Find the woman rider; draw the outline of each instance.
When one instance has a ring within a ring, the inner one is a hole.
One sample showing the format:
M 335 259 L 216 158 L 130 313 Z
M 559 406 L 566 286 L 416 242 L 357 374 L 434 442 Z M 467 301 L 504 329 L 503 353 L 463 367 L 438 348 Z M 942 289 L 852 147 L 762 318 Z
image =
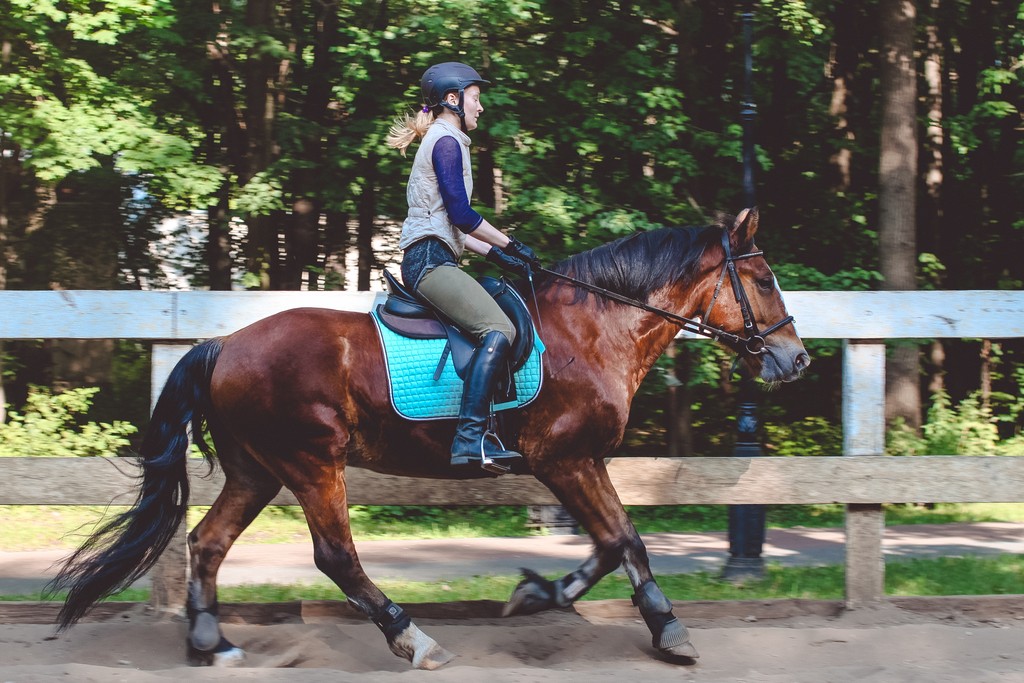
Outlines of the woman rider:
M 392 127 L 387 143 L 403 153 L 416 138 L 423 138 L 414 160 L 407 187 L 408 212 L 398 245 L 404 250 L 401 272 L 404 283 L 446 317 L 481 341 L 466 371 L 456 435 L 451 450 L 452 467 L 481 466 L 496 472 L 505 471 L 520 454 L 506 449 L 487 427 L 491 401 L 500 371 L 505 368 L 515 333 L 513 325 L 498 305 L 476 280 L 458 267 L 464 248 L 481 255 L 503 268 L 524 275 L 537 260 L 536 253 L 516 239 L 507 236 L 470 207 L 469 200 L 473 188 L 468 133 L 476 128 L 483 108 L 480 102 L 481 86 L 489 84 L 472 68 L 459 62 L 447 62 L 428 67 L 420 82 L 424 105 L 415 117 L 407 115 Z

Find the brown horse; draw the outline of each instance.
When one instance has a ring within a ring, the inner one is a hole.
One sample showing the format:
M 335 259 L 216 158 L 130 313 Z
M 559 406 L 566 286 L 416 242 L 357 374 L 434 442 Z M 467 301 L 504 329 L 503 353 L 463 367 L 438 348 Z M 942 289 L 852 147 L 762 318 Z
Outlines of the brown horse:
M 305 308 L 276 314 L 230 335 L 198 344 L 177 364 L 161 394 L 140 449 L 144 472 L 135 506 L 107 524 L 68 559 L 50 588 L 70 590 L 58 620 L 62 629 L 76 622 L 96 601 L 131 584 L 152 566 L 186 515 L 189 487 L 185 465 L 190 431 L 213 462 L 201 434 L 205 420 L 227 481 L 208 514 L 188 536 L 192 566 L 187 601 L 190 655 L 201 663 L 232 663 L 245 655 L 222 636 L 217 615 L 216 574 L 233 542 L 284 485 L 301 503 L 313 538 L 315 565 L 336 583 L 351 602 L 382 630 L 392 651 L 420 668 L 436 669 L 454 656 L 426 635 L 363 573 L 349 529 L 345 471 L 350 466 L 415 477 L 450 478 L 449 453 L 454 421 L 410 422 L 399 417 L 390 406 L 381 346 L 368 314 Z M 606 574 L 622 564 L 635 590 L 634 601 L 652 632 L 654 647 L 672 657 L 695 658 L 697 653 L 651 574 L 646 549 L 613 489 L 603 461 L 622 441 L 632 398 L 645 374 L 683 326 L 735 346 L 751 373 L 770 383 L 795 380 L 810 363 L 767 264 L 752 242 L 759 222 L 756 210 L 746 210 L 738 219 L 705 228 L 670 228 L 640 233 L 573 257 L 539 278 L 534 315 L 542 321 L 546 350 L 543 389 L 538 399 L 510 418 L 508 429 L 525 460 L 518 474 L 530 473 L 544 483 L 593 538 L 593 555 L 576 570 L 553 582 L 528 571 L 507 604 L 505 614 L 523 614 L 570 605 Z M 615 292 L 616 301 L 585 291 L 565 276 Z M 719 296 L 728 272 L 735 297 Z

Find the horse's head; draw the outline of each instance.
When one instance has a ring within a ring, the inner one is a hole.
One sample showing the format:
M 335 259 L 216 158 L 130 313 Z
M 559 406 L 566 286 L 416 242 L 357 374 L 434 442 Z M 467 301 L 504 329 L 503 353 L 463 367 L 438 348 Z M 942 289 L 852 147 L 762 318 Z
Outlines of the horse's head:
M 701 298 L 704 323 L 736 336 L 722 339 L 739 353 L 752 376 L 759 376 L 767 382 L 791 381 L 797 379 L 809 365 L 810 359 L 788 313 L 778 284 L 762 253 L 754 246 L 754 237 L 758 227 L 758 211 L 754 208 L 742 211 L 732 224 L 724 227 L 719 249 L 711 245 L 705 255 L 705 295 Z

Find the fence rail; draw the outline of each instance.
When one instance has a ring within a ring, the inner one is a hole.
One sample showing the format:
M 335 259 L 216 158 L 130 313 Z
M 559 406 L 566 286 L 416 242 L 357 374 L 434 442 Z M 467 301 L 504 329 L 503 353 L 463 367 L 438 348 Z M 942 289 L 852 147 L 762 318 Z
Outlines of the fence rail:
M 612 458 L 608 466 L 623 503 L 635 505 L 684 504 L 773 504 L 846 503 L 846 603 L 853 606 L 884 599 L 883 518 L 880 504 L 900 502 L 1016 502 L 1024 500 L 1024 459 L 942 455 L 901 458 L 884 457 L 885 338 L 1016 338 L 1024 336 L 1024 291 L 935 291 L 927 292 L 792 292 L 785 297 L 803 338 L 843 339 L 843 455 L 812 458 Z M 0 291 L 0 339 L 74 338 L 89 339 L 123 338 L 153 341 L 153 401 L 174 364 L 195 340 L 226 334 L 273 313 L 304 305 L 367 312 L 380 295 L 371 293 L 221 292 Z M 122 459 L 4 458 L 0 460 L 0 504 L 45 504 L 68 505 L 131 503 L 131 462 Z M 470 482 L 423 482 L 351 469 L 349 490 L 354 504 L 555 504 L 548 490 L 529 476 Z M 176 607 L 183 602 L 186 567 L 183 542 L 170 547 L 153 575 L 154 601 L 159 607 Z M 209 505 L 219 490 L 219 476 L 202 480 L 205 470 L 197 460 L 192 503 Z M 283 492 L 275 503 L 295 504 L 292 495 Z
M 810 458 L 693 457 L 689 458 L 620 457 L 607 460 L 610 476 L 624 505 L 783 504 L 965 502 L 1017 502 L 1024 499 L 1024 458 L 977 456 L 858 457 L 826 456 Z M 134 501 L 137 466 L 133 458 L 0 458 L 0 505 L 128 505 Z M 349 504 L 361 505 L 552 505 L 558 503 L 547 488 L 530 476 L 466 481 L 431 480 L 429 487 L 416 479 L 391 476 L 353 468 L 346 473 Z M 212 505 L 223 484 L 223 474 L 217 469 L 210 476 L 207 465 L 197 457 L 190 465 L 190 505 Z M 295 497 L 284 489 L 270 504 L 297 505 Z
M 368 292 L 284 292 L 130 291 L 67 290 L 63 291 L 0 291 L 0 339 L 76 338 L 85 339 L 195 340 L 226 334 L 273 313 L 296 307 L 311 306 L 367 312 L 380 294 Z M 1024 336 L 1024 291 L 963 290 L 959 291 L 880 292 L 790 292 L 785 295 L 787 306 L 796 319 L 797 329 L 804 338 L 859 339 L 931 338 L 1007 338 Z

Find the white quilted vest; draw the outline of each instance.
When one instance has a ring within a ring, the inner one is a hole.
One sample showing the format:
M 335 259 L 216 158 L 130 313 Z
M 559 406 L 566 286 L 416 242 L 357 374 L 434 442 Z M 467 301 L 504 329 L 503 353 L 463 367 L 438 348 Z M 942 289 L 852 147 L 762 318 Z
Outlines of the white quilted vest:
M 452 136 L 461 144 L 463 175 L 467 196 L 472 197 L 473 185 L 469 150 L 470 138 L 455 126 L 444 120 L 437 119 L 430 127 L 425 135 L 415 156 L 407 185 L 408 214 L 403 224 L 399 245 L 403 250 L 417 241 L 429 236 L 438 237 L 450 247 L 457 258 L 461 257 L 465 243 L 465 234 L 451 224 L 445 209 L 432 163 L 432 154 L 434 146 L 439 139 L 446 136 Z

